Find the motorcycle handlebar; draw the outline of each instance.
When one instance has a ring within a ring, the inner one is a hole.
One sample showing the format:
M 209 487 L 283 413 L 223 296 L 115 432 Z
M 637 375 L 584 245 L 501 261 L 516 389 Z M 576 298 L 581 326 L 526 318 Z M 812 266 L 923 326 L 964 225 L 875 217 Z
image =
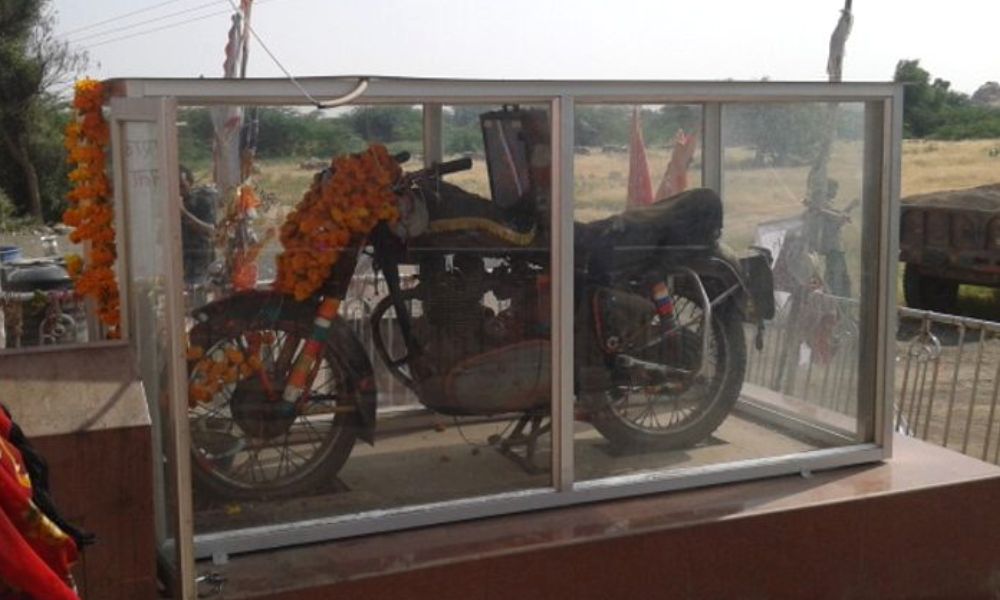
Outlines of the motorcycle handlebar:
M 471 169 L 472 167 L 472 159 L 467 157 L 462 158 L 433 165 L 431 168 L 435 174 L 439 176 Z
M 471 169 L 473 159 L 466 157 L 440 163 L 435 163 L 426 168 L 404 174 L 396 187 L 397 191 L 404 189 L 411 184 L 422 181 L 437 179 L 444 175 Z

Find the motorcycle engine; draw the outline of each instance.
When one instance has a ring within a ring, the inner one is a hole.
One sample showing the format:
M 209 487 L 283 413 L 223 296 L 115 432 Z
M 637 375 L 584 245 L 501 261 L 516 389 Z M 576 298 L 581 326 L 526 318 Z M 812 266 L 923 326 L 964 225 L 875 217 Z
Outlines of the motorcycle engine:
M 470 408 L 468 394 L 457 390 L 468 389 L 469 382 L 481 380 L 484 387 L 494 386 L 497 378 L 525 379 L 517 375 L 519 369 L 530 369 L 532 375 L 549 370 L 522 365 L 528 355 L 540 360 L 541 350 L 522 346 L 525 341 L 538 337 L 536 274 L 522 265 L 515 266 L 501 260 L 466 252 L 443 257 L 439 255 L 421 261 L 417 296 L 420 300 L 420 315 L 415 315 L 413 333 L 421 349 L 415 371 L 425 374 L 420 382 L 422 400 L 436 410 L 457 414 L 525 410 L 518 402 L 525 402 L 525 393 L 498 392 L 494 399 L 487 393 L 475 395 L 490 406 Z

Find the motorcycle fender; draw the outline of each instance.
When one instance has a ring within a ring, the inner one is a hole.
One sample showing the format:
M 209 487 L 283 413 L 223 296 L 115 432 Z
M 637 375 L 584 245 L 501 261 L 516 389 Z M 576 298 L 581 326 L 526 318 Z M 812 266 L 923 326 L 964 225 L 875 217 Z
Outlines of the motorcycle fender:
M 281 315 L 299 322 L 313 322 L 319 302 L 308 300 L 300 303 L 289 296 L 270 291 L 255 290 L 236 294 L 200 307 L 192 312 L 192 316 L 198 324 L 209 324 L 222 321 L 235 315 L 253 315 L 264 321 L 277 319 Z M 377 394 L 374 371 L 363 346 L 349 325 L 341 319 L 333 320 L 326 342 L 344 360 L 350 382 L 357 392 L 357 411 L 360 419 L 358 437 L 369 444 L 373 444 L 376 418 Z

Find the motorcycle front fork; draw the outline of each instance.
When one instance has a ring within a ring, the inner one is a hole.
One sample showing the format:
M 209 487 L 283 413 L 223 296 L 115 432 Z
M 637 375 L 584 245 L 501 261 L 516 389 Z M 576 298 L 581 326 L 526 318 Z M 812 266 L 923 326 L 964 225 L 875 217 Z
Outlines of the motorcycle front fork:
M 341 299 L 333 297 L 327 297 L 319 305 L 310 335 L 291 368 L 282 397 L 285 402 L 295 404 L 302 400 L 306 390 L 309 388 L 317 366 L 322 347 L 326 340 L 333 322 L 337 317 Z

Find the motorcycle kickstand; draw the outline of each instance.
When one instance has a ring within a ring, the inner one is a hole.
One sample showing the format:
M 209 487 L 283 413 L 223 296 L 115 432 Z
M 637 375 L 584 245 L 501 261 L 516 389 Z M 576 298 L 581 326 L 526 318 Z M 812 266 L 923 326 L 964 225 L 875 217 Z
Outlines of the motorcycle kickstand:
M 529 474 L 538 474 L 548 472 L 547 468 L 537 466 L 534 461 L 538 438 L 547 433 L 551 430 L 551 420 L 543 425 L 544 415 L 533 415 L 527 414 L 520 417 L 513 431 L 498 443 L 497 449 L 502 455 L 510 459 L 519 465 Z M 514 448 L 524 445 L 524 456 L 518 454 Z M 530 423 L 531 428 L 526 435 L 523 431 Z

